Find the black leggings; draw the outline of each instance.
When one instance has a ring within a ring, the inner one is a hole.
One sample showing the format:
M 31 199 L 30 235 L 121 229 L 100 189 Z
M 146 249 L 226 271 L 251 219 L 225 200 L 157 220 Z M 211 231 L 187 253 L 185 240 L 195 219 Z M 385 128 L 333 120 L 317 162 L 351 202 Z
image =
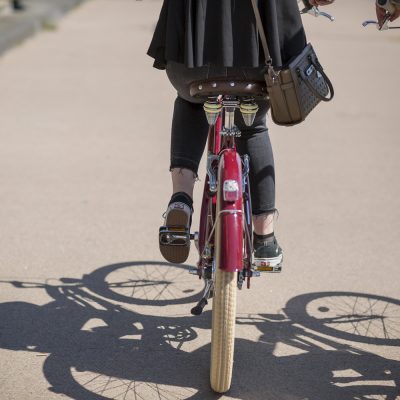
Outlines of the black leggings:
M 192 81 L 204 79 L 211 77 L 234 77 L 242 79 L 263 79 L 263 69 L 206 67 L 193 68 L 187 69 L 184 65 L 170 62 L 167 66 L 167 76 L 179 94 L 175 101 L 172 125 L 171 144 L 171 160 L 170 169 L 179 168 L 185 168 L 191 170 L 197 175 L 199 164 L 207 141 L 208 125 L 203 108 L 203 103 L 190 97 L 189 90 L 189 85 Z M 253 125 L 249 127 L 245 125 L 240 113 L 235 114 L 235 123 L 241 132 L 241 137 L 235 139 L 236 144 L 239 154 L 248 154 L 250 158 L 250 180 L 253 214 L 258 215 L 275 211 L 275 175 L 273 154 L 266 124 L 266 116 L 269 106 L 267 101 L 258 101 L 259 109 Z

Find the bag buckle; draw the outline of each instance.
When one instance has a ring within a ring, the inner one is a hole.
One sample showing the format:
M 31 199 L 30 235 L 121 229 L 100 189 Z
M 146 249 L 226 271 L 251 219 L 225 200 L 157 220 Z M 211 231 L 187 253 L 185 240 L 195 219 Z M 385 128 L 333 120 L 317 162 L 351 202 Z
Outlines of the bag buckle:
M 267 70 L 268 75 L 272 81 L 273 85 L 274 84 L 278 83 L 279 73 L 273 68 L 272 64 L 268 64 L 268 72 Z
M 313 64 L 312 64 L 306 69 L 305 73 L 308 78 L 315 70 L 315 68 Z

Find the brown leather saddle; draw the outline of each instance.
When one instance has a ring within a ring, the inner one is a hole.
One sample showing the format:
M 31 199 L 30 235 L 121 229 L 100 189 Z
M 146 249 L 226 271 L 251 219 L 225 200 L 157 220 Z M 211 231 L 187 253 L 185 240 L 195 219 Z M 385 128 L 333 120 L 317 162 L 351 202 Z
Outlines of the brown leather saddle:
M 193 82 L 190 86 L 190 95 L 195 98 L 208 97 L 222 95 L 229 95 L 241 97 L 268 98 L 266 83 L 263 81 L 247 81 L 235 79 L 231 79 L 224 77 L 226 78 L 217 78 Z

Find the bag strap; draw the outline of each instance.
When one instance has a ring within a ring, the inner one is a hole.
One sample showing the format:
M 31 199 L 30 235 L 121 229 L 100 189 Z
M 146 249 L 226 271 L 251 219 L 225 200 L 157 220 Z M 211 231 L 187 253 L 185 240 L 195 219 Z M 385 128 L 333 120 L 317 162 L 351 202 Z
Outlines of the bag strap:
M 267 43 L 265 32 L 263 28 L 263 27 L 260 14 L 257 3 L 257 0 L 251 0 L 255 17 L 256 21 L 257 30 L 259 34 L 261 41 L 265 57 L 265 61 L 266 65 L 271 66 L 272 66 L 272 58 L 271 58 Z

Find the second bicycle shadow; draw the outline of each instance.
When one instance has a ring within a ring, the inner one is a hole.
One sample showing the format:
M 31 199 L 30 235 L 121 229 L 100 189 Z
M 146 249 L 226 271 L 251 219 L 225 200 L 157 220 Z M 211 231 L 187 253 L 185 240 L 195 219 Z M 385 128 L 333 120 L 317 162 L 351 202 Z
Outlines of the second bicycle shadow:
M 42 370 L 50 391 L 76 399 L 205 399 L 220 398 L 209 390 L 208 375 L 210 344 L 210 309 L 196 317 L 189 315 L 190 305 L 197 300 L 203 286 L 187 274 L 186 267 L 151 261 L 110 264 L 80 278 L 61 277 L 57 280 L 38 282 L 2 281 L 0 285 L 10 285 L 17 290 L 45 291 L 52 298 L 47 304 L 41 305 L 17 301 L 0 304 L 0 347 L 9 350 L 48 354 Z M 236 365 L 232 387 L 228 395 L 235 399 L 281 398 L 335 399 L 366 398 L 395 399 L 400 390 L 400 368 L 391 350 L 400 345 L 400 300 L 366 293 L 336 292 L 308 293 L 289 299 L 285 308 L 278 314 L 237 315 L 238 331 L 244 325 L 255 326 L 259 334 L 255 337 L 237 339 L 235 353 Z M 186 315 L 169 313 L 167 307 L 182 304 L 189 306 Z M 159 316 L 153 310 L 160 309 Z

